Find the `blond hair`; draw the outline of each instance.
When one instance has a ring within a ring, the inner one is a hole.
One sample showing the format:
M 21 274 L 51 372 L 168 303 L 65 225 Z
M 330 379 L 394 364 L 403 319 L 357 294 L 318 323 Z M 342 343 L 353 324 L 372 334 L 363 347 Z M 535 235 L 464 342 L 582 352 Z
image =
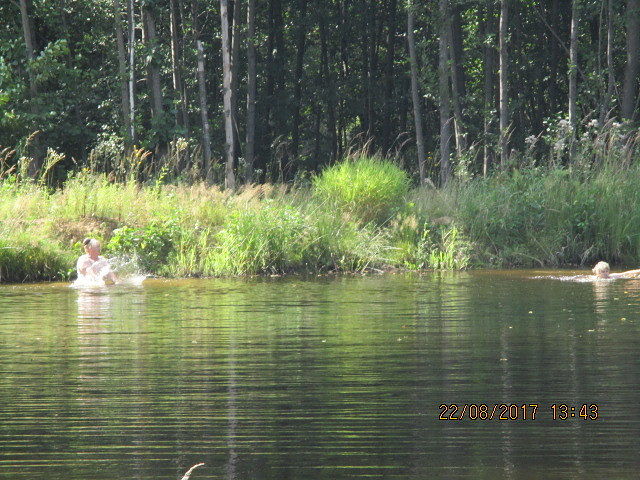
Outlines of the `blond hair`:
M 592 272 L 597 276 L 604 275 L 608 275 L 610 272 L 610 267 L 608 263 L 603 261 L 600 261 L 593 267 Z

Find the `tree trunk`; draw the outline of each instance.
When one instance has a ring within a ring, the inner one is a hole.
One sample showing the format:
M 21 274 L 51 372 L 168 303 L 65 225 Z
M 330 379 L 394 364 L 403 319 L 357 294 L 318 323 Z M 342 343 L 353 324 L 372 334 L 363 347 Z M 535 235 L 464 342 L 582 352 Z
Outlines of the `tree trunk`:
M 602 104 L 600 116 L 600 124 L 603 125 L 609 117 L 612 109 L 612 102 L 614 101 L 615 89 L 615 79 L 613 59 L 613 0 L 607 0 L 607 29 L 606 52 L 607 76 L 607 85 Z
M 33 31 L 31 19 L 29 15 L 31 8 L 31 4 L 30 0 L 20 0 L 21 17 L 26 50 L 27 69 L 29 77 L 29 83 L 30 95 L 32 100 L 36 97 L 38 93 L 34 74 L 31 65 L 35 57 L 35 41 L 33 37 Z
M 365 141 L 369 140 L 374 134 L 375 123 L 374 112 L 375 69 L 374 65 L 376 62 L 375 58 L 376 54 L 376 0 L 370 0 L 367 9 L 366 17 L 368 26 L 367 30 L 363 29 L 363 53 L 365 57 L 363 60 L 363 66 L 365 70 L 366 88 L 364 116 L 364 129 L 366 133 Z
M 231 106 L 232 123 L 234 130 L 234 139 L 235 143 L 234 150 L 234 163 L 237 163 L 237 157 L 240 153 L 240 146 L 239 139 L 240 137 L 238 119 L 239 68 L 240 58 L 241 31 L 242 13 L 242 0 L 234 0 L 233 5 L 233 16 L 231 32 Z
M 121 8 L 120 0 L 114 0 L 114 17 L 116 38 L 118 55 L 119 77 L 119 81 L 121 89 L 121 104 L 123 119 L 125 130 L 125 146 L 127 150 L 131 148 L 132 140 L 130 137 L 131 129 L 131 119 L 130 102 L 127 81 L 127 65 L 126 52 L 123 35 Z
M 550 80 L 548 86 L 549 96 L 552 113 L 557 113 L 561 107 L 562 99 L 560 98 L 561 90 L 559 83 L 560 74 L 559 69 L 561 62 L 562 55 L 560 49 L 561 45 L 559 40 L 553 34 L 548 42 L 550 46 Z M 561 23 L 560 6 L 560 0 L 552 0 L 550 16 L 550 25 L 554 32 L 559 32 Z
M 235 155 L 235 133 L 233 124 L 232 105 L 232 82 L 231 59 L 231 46 L 229 30 L 229 17 L 228 0 L 220 0 L 221 33 L 222 47 L 223 73 L 223 92 L 224 114 L 225 136 L 225 189 L 235 189 L 234 161 Z
M 181 0 L 170 0 L 170 25 L 171 47 L 172 75 L 174 94 L 178 104 L 175 115 L 175 123 L 186 131 L 188 128 L 188 120 L 186 100 L 185 95 L 186 91 L 183 87 L 182 74 L 182 61 L 180 53 L 181 34 L 178 19 L 178 2 Z
M 265 113 L 263 117 L 265 119 L 264 138 L 263 144 L 271 148 L 269 157 L 273 160 L 273 148 L 275 143 L 282 131 L 282 117 L 286 114 L 287 108 L 286 101 L 282 93 L 283 88 L 282 81 L 285 68 L 282 61 L 284 52 L 282 7 L 281 0 L 269 0 L 268 25 L 266 60 L 266 86 Z M 266 177 L 269 170 L 269 165 L 266 158 L 262 158 Z
M 30 110 L 34 118 L 38 116 L 39 110 L 36 102 L 38 94 L 38 90 L 35 76 L 32 69 L 32 63 L 35 57 L 35 42 L 31 19 L 29 15 L 31 8 L 31 2 L 28 0 L 20 0 L 21 17 L 26 50 L 27 69 L 29 78 Z M 33 161 L 29 164 L 28 174 L 34 179 L 41 169 L 43 161 L 43 154 L 39 135 L 36 134 L 31 141 L 31 153 L 33 157 Z
M 420 184 L 424 186 L 427 182 L 426 170 L 425 166 L 426 154 L 424 142 L 421 109 L 421 105 L 418 82 L 417 54 L 415 50 L 413 1 L 409 0 L 407 7 L 407 34 L 409 55 L 411 76 L 411 93 L 413 105 L 418 165 Z
M 448 10 L 448 0 L 439 0 L 440 26 L 439 53 L 439 69 L 440 117 L 440 184 L 444 185 L 449 181 L 451 173 L 450 160 L 451 120 L 451 108 L 448 56 L 449 48 L 448 41 L 449 37 Z
M 510 123 L 509 112 L 509 103 L 508 60 L 507 44 L 508 26 L 508 0 L 500 0 L 499 41 L 499 104 L 500 102 L 499 125 L 500 131 L 499 136 L 501 165 L 504 168 L 508 162 L 509 154 L 508 150 L 509 146 Z
M 143 41 L 149 50 L 150 59 L 148 65 L 148 81 L 151 97 L 151 112 L 153 118 L 161 117 L 163 113 L 163 106 L 160 77 L 160 73 L 158 63 L 158 59 L 155 53 L 157 40 L 156 35 L 155 19 L 152 10 L 147 6 L 142 6 L 143 34 Z
M 298 30 L 296 34 L 296 52 L 297 50 L 295 69 L 294 102 L 292 132 L 292 144 L 291 148 L 292 154 L 292 161 L 298 163 L 299 137 L 300 111 L 302 96 L 302 80 L 304 63 L 304 59 L 306 43 L 306 36 L 307 24 L 306 20 L 307 0 L 298 0 L 297 9 L 301 18 L 298 19 Z M 296 168 L 294 167 L 291 173 L 295 173 Z
M 640 0 L 627 0 L 626 19 L 627 43 L 627 60 L 625 68 L 622 99 L 621 106 L 621 114 L 623 118 L 631 120 L 634 118 L 634 113 L 636 102 L 636 96 L 638 77 L 640 67 Z
M 387 48 L 387 54 L 385 62 L 384 81 L 384 89 L 383 93 L 384 97 L 383 106 L 382 133 L 382 145 L 386 151 L 392 145 L 393 141 L 391 137 L 391 133 L 393 128 L 394 113 L 392 108 L 393 102 L 394 68 L 397 21 L 396 22 L 397 6 L 397 0 L 389 0 L 389 10 L 387 15 L 388 21 L 386 46 Z M 411 8 L 410 4 L 407 8 Z
M 199 29 L 197 0 L 191 0 L 192 17 L 194 36 L 194 40 L 196 45 L 197 63 L 197 79 L 199 95 L 199 102 L 201 114 L 202 130 L 202 141 L 203 159 L 204 163 L 203 168 L 204 179 L 211 183 L 213 178 L 212 165 L 211 137 L 209 120 L 208 119 L 208 108 L 205 75 L 205 61 L 203 45 L 199 38 Z
M 484 82 L 483 89 L 484 93 L 483 116 L 483 176 L 487 176 L 491 165 L 492 153 L 489 140 L 494 107 L 494 80 L 495 58 L 495 48 L 492 44 L 488 43 L 488 36 L 492 37 L 495 32 L 494 14 L 491 6 L 486 6 L 486 17 L 483 22 L 484 28 L 483 48 L 484 58 L 483 66 L 484 74 Z
M 456 62 L 452 64 L 452 68 L 455 67 L 456 71 L 455 77 L 457 81 L 455 88 L 463 101 L 466 96 L 466 77 L 464 67 L 464 53 L 463 42 L 462 13 L 463 7 L 461 2 L 450 3 L 451 14 L 450 20 L 452 36 L 450 46 L 453 50 L 452 58 L 455 58 Z M 462 101 L 463 111 L 464 109 L 464 102 Z
M 572 132 L 572 136 L 575 136 L 575 133 L 577 125 L 577 72 L 578 60 L 577 56 L 578 38 L 578 0 L 572 0 L 572 7 L 571 29 L 570 38 L 570 53 L 568 77 L 569 83 L 569 96 L 568 101 L 569 109 L 569 122 Z
M 330 146 L 331 162 L 335 161 L 338 154 L 338 140 L 336 126 L 335 99 L 335 92 L 334 77 L 329 65 L 329 61 L 327 33 L 327 24 L 324 9 L 320 13 L 319 25 L 321 50 L 321 68 L 323 85 L 326 85 L 325 94 L 325 99 L 327 107 L 327 127 L 330 138 Z
M 254 180 L 255 134 L 256 110 L 256 86 L 257 82 L 256 65 L 255 20 L 256 0 L 249 0 L 247 14 L 248 33 L 247 44 L 247 92 L 246 147 L 245 157 L 246 169 L 245 173 L 246 183 L 250 185 Z
M 127 8 L 128 12 L 128 30 L 129 66 L 128 90 L 129 94 L 129 110 L 130 118 L 129 123 L 130 131 L 129 135 L 131 140 L 132 145 L 136 145 L 135 116 L 135 42 L 135 15 L 134 0 L 128 0 L 128 4 Z
M 448 10 L 445 22 L 449 23 L 447 29 L 448 37 L 447 44 L 448 42 L 449 65 L 451 78 L 452 94 L 451 96 L 454 116 L 454 132 L 457 156 L 461 157 L 466 147 L 464 128 L 462 114 L 462 106 L 463 88 L 460 86 L 463 85 L 463 80 L 459 78 L 461 70 L 460 61 L 457 50 L 454 46 L 454 33 L 452 23 L 449 19 L 451 14 Z

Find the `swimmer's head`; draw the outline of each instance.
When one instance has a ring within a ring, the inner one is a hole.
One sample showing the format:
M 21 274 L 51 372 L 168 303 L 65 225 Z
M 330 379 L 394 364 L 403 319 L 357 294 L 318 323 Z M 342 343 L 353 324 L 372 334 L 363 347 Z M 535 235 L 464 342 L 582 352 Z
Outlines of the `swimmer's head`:
M 608 263 L 603 261 L 599 261 L 593 268 L 592 271 L 594 275 L 600 278 L 608 278 L 610 273 L 610 267 Z
M 82 243 L 84 247 L 84 249 L 87 254 L 92 254 L 90 253 L 94 252 L 98 254 L 100 253 L 101 246 L 99 241 L 95 239 L 91 238 L 85 238 Z

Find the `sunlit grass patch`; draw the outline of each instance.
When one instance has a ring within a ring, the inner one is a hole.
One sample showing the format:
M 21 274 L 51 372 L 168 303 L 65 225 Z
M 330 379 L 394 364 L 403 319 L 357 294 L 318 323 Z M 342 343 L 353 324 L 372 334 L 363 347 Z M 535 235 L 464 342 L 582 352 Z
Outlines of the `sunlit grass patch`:
M 26 234 L 8 235 L 4 231 L 0 236 L 0 282 L 27 282 L 45 280 L 65 279 L 70 275 L 74 261 L 72 256 L 50 240 L 29 238 Z
M 403 201 L 409 190 L 410 180 L 406 172 L 391 162 L 377 157 L 360 154 L 328 168 L 319 175 L 313 179 L 314 195 L 333 206 L 343 214 L 349 215 L 355 220 L 363 223 L 374 222 L 382 223 L 388 220 L 398 208 L 402 207 Z

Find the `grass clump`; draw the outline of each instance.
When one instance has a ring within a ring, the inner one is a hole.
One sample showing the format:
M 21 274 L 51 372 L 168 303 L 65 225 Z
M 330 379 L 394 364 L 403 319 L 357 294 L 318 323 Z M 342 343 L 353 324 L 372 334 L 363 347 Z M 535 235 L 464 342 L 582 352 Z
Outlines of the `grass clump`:
M 266 200 L 255 206 L 234 211 L 223 228 L 215 236 L 215 245 L 208 256 L 213 275 L 274 274 L 293 272 L 353 271 L 360 271 L 385 263 L 381 253 L 384 248 L 374 229 L 357 225 L 335 216 L 330 211 L 317 208 L 307 214 L 300 208 L 283 201 Z
M 44 280 L 67 279 L 73 270 L 74 258 L 53 242 L 45 240 L 35 240 L 28 238 L 26 234 L 0 236 L 0 282 L 8 281 L 15 282 L 30 282 Z
M 308 258 L 308 250 L 313 241 L 313 232 L 303 215 L 293 207 L 272 202 L 265 202 L 261 207 L 238 210 L 232 213 L 223 229 L 217 234 L 217 243 L 214 261 L 214 273 L 218 275 L 233 275 L 267 273 L 277 273 L 297 270 L 304 266 Z
M 436 270 L 453 270 L 466 268 L 470 262 L 471 245 L 459 229 L 452 225 L 430 225 L 425 221 L 419 221 L 415 213 L 404 216 L 400 216 L 393 221 L 389 230 L 390 240 L 392 247 L 390 263 L 411 270 L 419 270 L 428 268 Z
M 364 223 L 372 222 L 381 223 L 385 222 L 391 218 L 396 210 L 402 206 L 409 190 L 410 180 L 406 172 L 391 162 L 378 157 L 359 154 L 324 170 L 320 175 L 314 178 L 313 182 L 314 196 L 328 203 L 342 213 L 351 216 L 354 220 Z

